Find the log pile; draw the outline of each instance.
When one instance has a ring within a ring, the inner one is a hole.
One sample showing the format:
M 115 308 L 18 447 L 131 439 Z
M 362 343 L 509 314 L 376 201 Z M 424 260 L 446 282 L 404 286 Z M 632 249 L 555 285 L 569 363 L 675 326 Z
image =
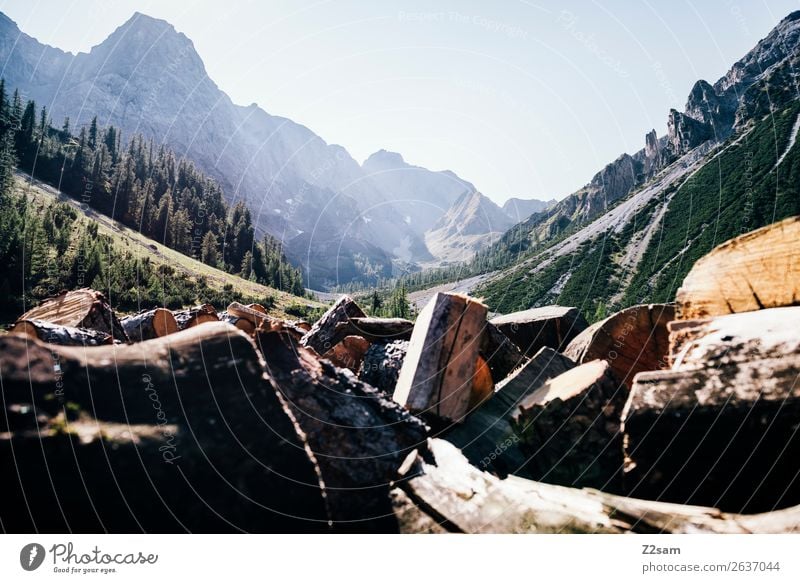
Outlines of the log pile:
M 278 319 L 261 306 L 234 303 L 218 314 L 210 304 L 173 312 L 159 308 L 118 319 L 103 295 L 87 289 L 64 293 L 25 313 L 0 340 L 0 369 L 4 410 L 0 418 L 0 465 L 10 477 L 0 501 L 0 523 L 7 532 L 425 532 L 778 533 L 800 531 L 800 430 L 800 292 L 798 220 L 792 219 L 725 243 L 695 265 L 672 304 L 630 306 L 589 327 L 575 308 L 549 306 L 487 320 L 487 305 L 465 295 L 437 292 L 414 321 L 367 316 L 353 297 L 343 296 L 314 324 Z

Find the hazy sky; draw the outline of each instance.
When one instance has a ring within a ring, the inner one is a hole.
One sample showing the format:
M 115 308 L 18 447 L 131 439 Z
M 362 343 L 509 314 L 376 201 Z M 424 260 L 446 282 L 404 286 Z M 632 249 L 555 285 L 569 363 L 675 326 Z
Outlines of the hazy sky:
M 307 126 L 329 142 L 344 145 L 359 162 L 380 148 L 401 152 L 409 163 L 455 171 L 499 203 L 509 197 L 561 198 L 584 184 L 604 165 L 623 152 L 633 153 L 644 146 L 644 133 L 654 128 L 663 135 L 670 106 L 682 110 L 691 85 L 701 77 L 713 83 L 782 18 L 800 6 L 799 1 L 529 2 L 524 0 L 439 2 L 339 1 L 184 1 L 0 0 L 0 9 L 17 22 L 21 29 L 39 40 L 71 52 L 88 51 L 137 11 L 167 20 L 193 40 L 211 78 L 239 104 L 257 103 L 270 113 L 285 116 Z

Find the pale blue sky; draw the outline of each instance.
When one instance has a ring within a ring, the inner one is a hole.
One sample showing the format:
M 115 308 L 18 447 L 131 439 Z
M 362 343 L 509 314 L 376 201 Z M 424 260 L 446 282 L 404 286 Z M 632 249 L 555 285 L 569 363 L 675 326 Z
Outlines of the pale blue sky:
M 0 8 L 36 39 L 69 51 L 88 51 L 137 11 L 167 20 L 192 39 L 212 79 L 239 104 L 257 103 L 269 113 L 286 116 L 311 128 L 329 142 L 344 145 L 359 162 L 379 148 L 400 151 L 409 162 L 435 169 L 452 169 L 499 203 L 509 197 L 561 198 L 586 183 L 604 165 L 624 151 L 632 153 L 644 146 L 644 133 L 655 127 L 662 136 L 670 106 L 682 110 L 691 85 L 700 77 L 713 83 L 782 18 L 800 6 L 799 0 L 690 2 L 618 1 L 603 2 L 453 1 L 250 1 L 242 0 L 179 2 L 140 0 L 95 1 L 91 0 L 0 0 Z

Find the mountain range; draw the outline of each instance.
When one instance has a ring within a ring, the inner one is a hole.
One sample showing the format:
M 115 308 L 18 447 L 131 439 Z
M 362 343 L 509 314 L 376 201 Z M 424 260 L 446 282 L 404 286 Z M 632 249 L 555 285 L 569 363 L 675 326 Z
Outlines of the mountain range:
M 192 41 L 167 22 L 137 13 L 88 53 L 72 54 L 43 44 L 21 31 L 10 18 L 0 13 L 0 57 L 6 86 L 47 107 L 51 120 L 69 117 L 73 128 L 88 124 L 95 115 L 99 123 L 118 126 L 127 137 L 138 132 L 190 159 L 221 183 L 230 201 L 244 200 L 251 209 L 257 229 L 282 239 L 288 257 L 306 268 L 309 287 L 321 288 L 353 281 L 371 282 L 402 270 L 416 270 L 420 264 L 437 265 L 469 257 L 475 250 L 495 239 L 529 209 L 547 205 L 539 201 L 518 201 L 505 210 L 478 193 L 472 184 L 449 171 L 436 172 L 406 163 L 400 154 L 380 150 L 359 165 L 343 147 L 327 143 L 308 128 L 287 118 L 271 115 L 255 104 L 238 106 L 210 79 Z M 454 223 L 470 224 L 469 233 L 461 242 L 441 239 L 450 235 Z M 466 198 L 480 200 L 480 204 L 463 204 Z

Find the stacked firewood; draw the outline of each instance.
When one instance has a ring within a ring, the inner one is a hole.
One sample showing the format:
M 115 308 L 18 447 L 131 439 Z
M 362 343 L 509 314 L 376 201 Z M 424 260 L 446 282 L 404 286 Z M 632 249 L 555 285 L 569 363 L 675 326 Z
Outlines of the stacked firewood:
M 696 264 L 673 303 L 631 306 L 590 326 L 575 307 L 548 306 L 488 319 L 484 303 L 462 294 L 436 293 L 414 321 L 368 316 L 353 298 L 344 295 L 314 324 L 276 318 L 260 305 L 232 303 L 222 312 L 207 304 L 176 312 L 160 308 L 118 318 L 102 293 L 84 289 L 67 292 L 22 315 L 0 342 L 0 358 L 5 414 L 0 419 L 0 463 L 14 479 L 0 501 L 0 519 L 6 531 L 83 532 L 193 531 L 322 532 L 788 532 L 800 528 L 800 436 L 800 219 L 791 219 L 727 242 Z

